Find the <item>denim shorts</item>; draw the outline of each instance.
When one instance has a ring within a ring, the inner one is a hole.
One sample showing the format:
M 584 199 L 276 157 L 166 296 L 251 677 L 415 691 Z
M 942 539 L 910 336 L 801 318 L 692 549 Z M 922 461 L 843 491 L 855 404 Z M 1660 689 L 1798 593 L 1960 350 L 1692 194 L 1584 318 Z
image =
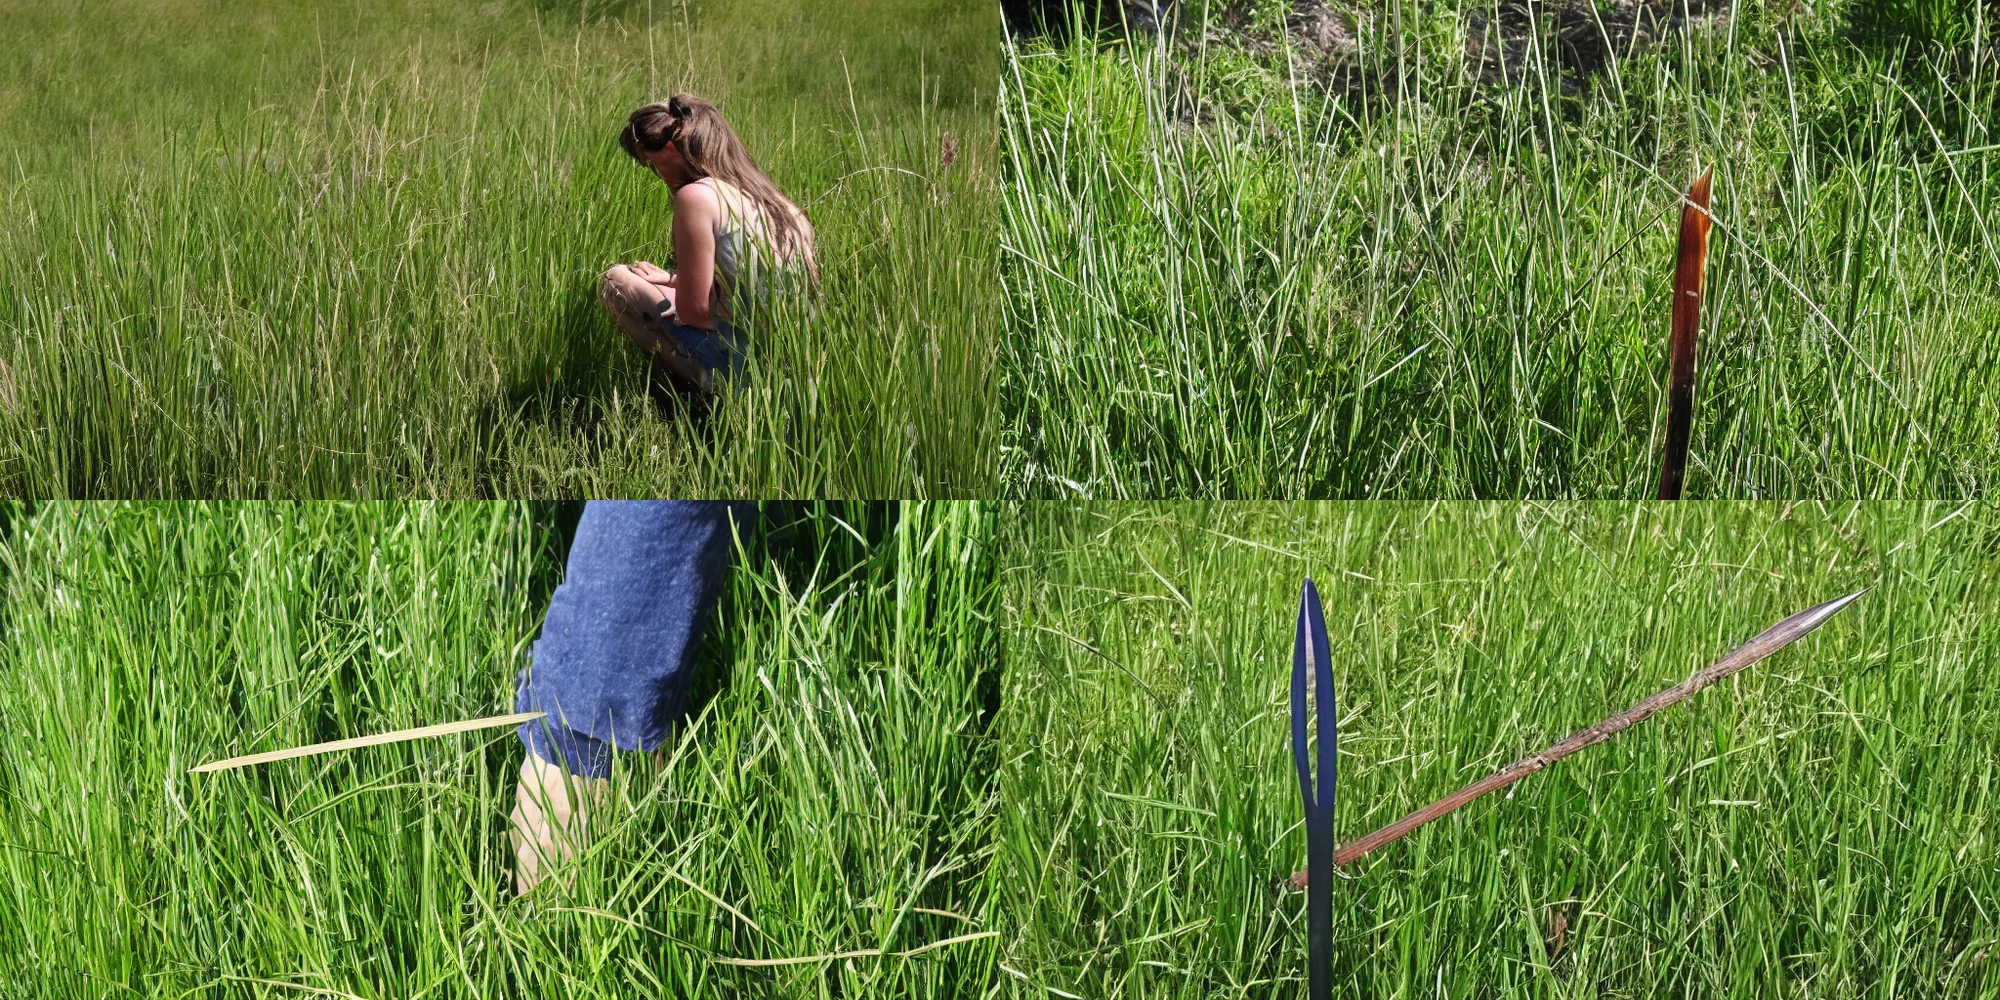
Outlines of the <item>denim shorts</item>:
M 713 332 L 690 326 L 676 324 L 666 325 L 667 332 L 686 352 L 711 373 L 712 385 L 726 379 L 733 380 L 740 376 L 747 360 L 748 341 L 728 323 L 719 323 L 717 330 Z

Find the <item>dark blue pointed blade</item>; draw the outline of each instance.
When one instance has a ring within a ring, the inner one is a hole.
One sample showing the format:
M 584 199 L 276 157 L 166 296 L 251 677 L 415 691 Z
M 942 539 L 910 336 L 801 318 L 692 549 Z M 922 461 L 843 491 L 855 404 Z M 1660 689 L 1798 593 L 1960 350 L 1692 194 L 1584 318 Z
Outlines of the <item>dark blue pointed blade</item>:
M 1308 837 L 1308 1000 L 1331 1000 L 1331 900 L 1334 845 L 1333 814 L 1336 781 L 1337 721 L 1331 677 L 1330 650 L 1319 595 L 1309 578 L 1303 587 L 1294 661 L 1294 732 L 1295 756 L 1306 804 L 1306 825 Z M 1316 793 L 1310 780 L 1305 743 L 1305 675 L 1309 665 L 1313 678 L 1317 741 L 1318 780 Z
M 1302 602 L 1302 625 L 1313 676 L 1317 739 L 1316 793 L 1313 797 L 1314 805 L 1326 822 L 1331 823 L 1337 780 L 1337 715 L 1330 660 L 1330 645 L 1319 596 L 1308 579 Z
M 1296 627 L 1291 692 L 1291 712 L 1293 753 L 1304 808 L 1310 823 L 1316 802 L 1309 755 L 1307 706 L 1308 650 L 1307 600 L 1316 601 L 1316 594 L 1309 578 L 1304 585 Z

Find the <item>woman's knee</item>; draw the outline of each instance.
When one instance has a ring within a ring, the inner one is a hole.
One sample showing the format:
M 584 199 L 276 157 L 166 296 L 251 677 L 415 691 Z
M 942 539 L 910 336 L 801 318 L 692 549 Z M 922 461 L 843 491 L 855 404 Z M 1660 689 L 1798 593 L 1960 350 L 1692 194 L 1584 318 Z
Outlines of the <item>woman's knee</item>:
M 614 311 L 623 311 L 632 285 L 643 281 L 625 265 L 621 264 L 612 267 L 601 275 L 599 287 L 599 297 L 605 306 Z

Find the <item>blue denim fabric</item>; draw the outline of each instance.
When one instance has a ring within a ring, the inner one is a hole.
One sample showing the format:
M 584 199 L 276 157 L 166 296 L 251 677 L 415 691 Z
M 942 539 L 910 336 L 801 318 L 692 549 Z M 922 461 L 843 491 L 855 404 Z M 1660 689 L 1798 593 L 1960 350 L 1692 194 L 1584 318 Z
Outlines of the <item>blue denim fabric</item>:
M 553 763 L 558 762 L 572 775 L 591 778 L 609 777 L 613 745 L 562 726 L 553 716 L 522 725 L 519 736 L 529 751 L 542 760 Z
M 585 506 L 568 555 L 565 578 L 554 594 L 529 664 L 518 679 L 516 711 L 548 711 L 548 717 L 521 726 L 522 743 L 545 760 L 564 763 L 572 773 L 593 777 L 608 775 L 612 748 L 643 751 L 657 748 L 684 713 L 682 697 L 699 642 L 726 580 L 733 545 L 732 530 L 748 531 L 756 514 L 754 504 L 707 501 L 593 501 Z
M 748 356 L 748 341 L 728 323 L 718 323 L 718 331 L 712 332 L 690 326 L 674 324 L 668 326 L 668 332 L 682 347 L 710 372 L 715 384 L 725 379 L 734 379 L 741 375 Z

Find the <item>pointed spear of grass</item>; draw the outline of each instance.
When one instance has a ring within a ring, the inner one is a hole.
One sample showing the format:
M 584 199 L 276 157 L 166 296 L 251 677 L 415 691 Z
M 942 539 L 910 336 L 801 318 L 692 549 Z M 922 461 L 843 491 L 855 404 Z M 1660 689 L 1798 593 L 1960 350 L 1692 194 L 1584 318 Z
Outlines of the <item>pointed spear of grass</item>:
M 1332 865 L 1348 865 L 1367 853 L 1384 846 L 1486 794 L 1512 784 L 1580 750 L 1606 740 L 1658 712 L 1689 698 L 1693 694 L 1766 658 L 1808 634 L 1865 593 L 1866 589 L 1794 614 L 1778 622 L 1680 684 L 1645 699 L 1630 708 L 1571 735 L 1544 750 L 1515 762 L 1486 778 L 1465 787 L 1359 839 L 1340 846 L 1329 854 Z M 1316 889 L 1323 875 L 1311 866 L 1293 874 L 1288 882 L 1293 889 Z
M 528 712 L 434 725 L 326 742 L 294 748 L 264 752 L 210 762 L 190 769 L 190 773 L 211 772 L 294 758 L 510 725 L 516 725 L 544 717 L 546 712 Z
M 1308 892 L 1309 1000 L 1328 1000 L 1331 995 L 1331 899 L 1334 846 L 1333 810 L 1336 784 L 1337 716 L 1331 676 L 1329 645 L 1319 597 L 1309 577 L 1303 584 L 1296 630 L 1291 695 L 1293 752 L 1304 806 L 1308 843 L 1308 872 L 1312 883 Z M 1309 760 L 1307 692 L 1309 672 L 1317 717 L 1317 791 L 1314 786 L 1314 768 Z
M 1678 241 L 1671 313 L 1669 407 L 1658 500 L 1677 500 L 1681 498 L 1691 426 L 1696 346 L 1710 217 L 1708 213 L 1713 168 L 1708 169 L 1692 185 L 1685 196 Z

